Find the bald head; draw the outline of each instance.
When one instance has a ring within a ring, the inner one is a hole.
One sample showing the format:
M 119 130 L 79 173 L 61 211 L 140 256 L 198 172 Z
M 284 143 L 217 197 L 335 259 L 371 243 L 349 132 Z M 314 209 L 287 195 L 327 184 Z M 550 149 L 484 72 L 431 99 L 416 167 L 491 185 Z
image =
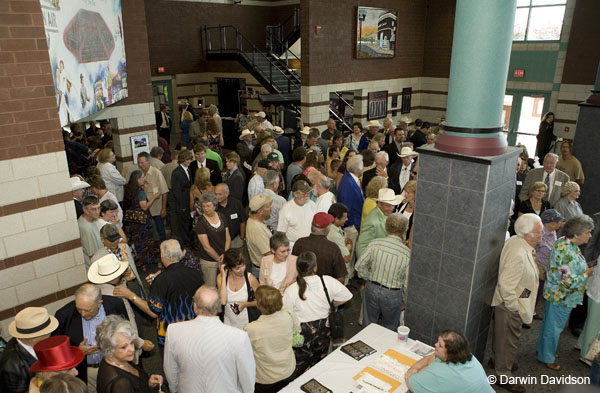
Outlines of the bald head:
M 217 316 L 221 309 L 220 298 L 219 294 L 216 288 L 208 285 L 202 285 L 196 292 L 194 296 L 194 310 L 197 315 L 208 316 Z

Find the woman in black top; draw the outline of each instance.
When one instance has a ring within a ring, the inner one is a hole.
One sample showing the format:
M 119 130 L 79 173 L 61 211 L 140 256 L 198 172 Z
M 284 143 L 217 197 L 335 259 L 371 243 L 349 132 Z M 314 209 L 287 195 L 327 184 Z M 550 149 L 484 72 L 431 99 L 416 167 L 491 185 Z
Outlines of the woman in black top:
M 547 186 L 542 182 L 535 182 L 530 188 L 529 194 L 530 198 L 526 200 L 519 203 L 518 212 L 519 217 L 524 214 L 529 213 L 533 213 L 539 216 L 544 210 L 550 209 L 550 205 L 548 201 L 542 199 L 546 194 L 547 190 Z
M 100 364 L 97 382 L 97 393 L 150 393 L 152 388 L 159 386 L 159 393 L 163 380 L 163 375 L 148 375 L 143 369 L 132 363 L 135 350 L 133 341 L 136 337 L 129 322 L 117 315 L 109 315 L 97 328 L 96 340 L 104 354 L 104 358 Z
M 543 160 L 545 156 L 550 150 L 552 142 L 556 140 L 556 137 L 553 132 L 554 124 L 554 112 L 549 112 L 545 114 L 545 115 L 539 127 L 539 131 L 537 136 L 536 153 L 535 153 L 539 160 L 539 164 L 543 164 Z

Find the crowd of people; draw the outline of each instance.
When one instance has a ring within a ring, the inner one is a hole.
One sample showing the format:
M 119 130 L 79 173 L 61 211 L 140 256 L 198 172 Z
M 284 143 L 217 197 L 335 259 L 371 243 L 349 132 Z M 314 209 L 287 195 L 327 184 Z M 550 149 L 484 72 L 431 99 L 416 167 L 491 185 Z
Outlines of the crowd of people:
M 181 142 L 171 148 L 171 119 L 165 106 L 156 115 L 159 146 L 136 156 L 137 170 L 118 170 L 109 131 L 96 131 L 92 122 L 84 134 L 64 132 L 74 200 L 89 283 L 80 286 L 72 300 L 51 317 L 44 308 L 30 307 L 18 313 L 9 331 L 12 337 L 0 362 L 0 392 L 48 391 L 56 378 L 72 392 L 86 391 L 102 393 L 143 392 L 168 387 L 173 392 L 276 392 L 325 357 L 333 344 L 329 314 L 351 299 L 350 278 L 357 277 L 362 298 L 361 326 L 377 323 L 394 331 L 401 323 L 408 282 L 418 175 L 418 147 L 434 143 L 436 135 L 428 122 L 405 118 L 396 128 L 390 119 L 354 124 L 347 136 L 338 130 L 334 119 L 328 119 L 325 132 L 299 124 L 296 131 L 273 126 L 264 112 L 238 114 L 239 139 L 235 151 L 226 149 L 218 109 L 212 105 L 205 117 L 186 107 L 181 114 Z M 498 374 L 511 376 L 521 328 L 532 322 L 536 303 L 545 299 L 544 318 L 538 341 L 538 359 L 553 370 L 559 370 L 555 357 L 558 338 L 573 308 L 583 304 L 587 280 L 593 273 L 581 251 L 595 226 L 577 202 L 584 173 L 575 167 L 569 143 L 560 148 L 562 156 L 546 153 L 542 168 L 532 168 L 527 156 L 519 157 L 515 206 L 510 229 L 514 234 L 506 243 L 500 261 L 498 284 L 494 295 L 495 317 L 494 352 L 490 363 Z M 452 386 L 473 392 L 491 391 L 481 364 L 471 354 L 467 340 L 461 333 L 448 330 L 440 333 L 435 353 L 411 367 L 405 379 L 413 392 L 450 391 Z M 589 355 L 599 330 L 600 294 L 588 291 L 588 319 L 579 317 L 581 359 L 591 364 L 597 354 Z M 147 375 L 139 358 L 156 347 L 163 361 L 164 375 Z M 156 338 L 141 337 L 144 318 L 156 321 Z M 578 172 L 575 178 L 558 169 L 556 165 Z M 525 391 L 520 385 L 502 384 L 511 391 Z

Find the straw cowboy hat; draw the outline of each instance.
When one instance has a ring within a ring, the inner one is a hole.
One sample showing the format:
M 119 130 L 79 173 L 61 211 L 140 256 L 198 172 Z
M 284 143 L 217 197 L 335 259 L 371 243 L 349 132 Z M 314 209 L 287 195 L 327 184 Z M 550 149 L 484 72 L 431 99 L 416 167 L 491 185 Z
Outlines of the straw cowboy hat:
M 301 129 L 300 133 L 307 135 L 310 133 L 310 127 L 306 126 L 304 126 L 302 130 Z
M 382 128 L 382 125 L 376 120 L 372 120 L 368 122 L 366 128 L 374 127 Z
M 398 156 L 402 158 L 404 157 L 413 156 L 418 156 L 418 153 L 413 151 L 411 147 L 406 146 L 402 148 L 400 153 L 399 154 L 397 153 Z
M 389 188 L 383 188 L 378 191 L 378 197 L 375 202 L 380 202 L 387 203 L 392 205 L 396 205 L 400 204 L 403 200 L 404 199 L 402 195 L 395 195 L 394 190 Z
M 69 345 L 69 337 L 64 335 L 58 335 L 43 340 L 33 346 L 38 359 L 30 368 L 30 372 L 59 371 L 69 370 L 77 366 L 83 359 L 85 355 L 82 350 L 75 346 Z
M 239 137 L 240 140 L 249 135 L 254 135 L 254 132 L 247 129 L 244 129 Z
M 89 281 L 95 284 L 100 284 L 109 282 L 116 278 L 120 277 L 126 270 L 129 265 L 127 261 L 119 261 L 115 255 L 110 253 L 93 262 L 88 271 L 88 277 Z
M 33 338 L 52 333 L 58 326 L 58 321 L 55 317 L 50 315 L 46 309 L 42 307 L 28 307 L 17 313 L 14 320 L 9 324 L 8 331 L 11 336 L 17 338 Z
M 72 191 L 76 191 L 81 189 L 88 188 L 91 186 L 86 182 L 82 180 L 77 176 L 76 176 L 69 178 L 71 179 Z
M 273 133 L 277 135 L 281 135 L 285 132 L 284 131 L 281 127 L 277 126 L 274 126 L 273 129 Z
M 408 115 L 407 117 L 406 115 L 401 117 L 400 121 L 404 123 L 409 124 L 413 121 L 412 120 Z

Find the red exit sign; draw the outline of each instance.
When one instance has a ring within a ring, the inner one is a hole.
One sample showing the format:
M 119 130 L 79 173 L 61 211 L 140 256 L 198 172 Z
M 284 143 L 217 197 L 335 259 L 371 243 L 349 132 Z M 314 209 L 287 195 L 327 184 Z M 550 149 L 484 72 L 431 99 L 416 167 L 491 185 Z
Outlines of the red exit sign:
M 524 69 L 515 69 L 514 72 L 514 77 L 517 78 L 523 78 L 524 76 Z
M 162 73 L 163 72 L 165 71 L 164 67 L 159 67 L 158 66 L 157 71 Z

